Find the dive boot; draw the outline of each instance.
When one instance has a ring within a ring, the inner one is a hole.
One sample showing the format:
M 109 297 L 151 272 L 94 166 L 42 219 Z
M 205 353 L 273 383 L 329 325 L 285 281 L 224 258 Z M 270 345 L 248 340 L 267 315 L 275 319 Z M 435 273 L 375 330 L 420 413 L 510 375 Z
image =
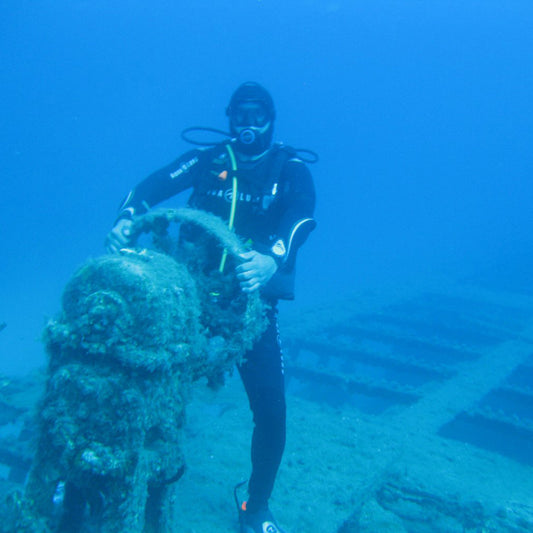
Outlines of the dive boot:
M 236 484 L 234 491 L 234 495 L 239 517 L 240 533 L 285 533 L 285 531 L 278 526 L 268 507 L 259 510 L 255 512 L 251 512 L 246 509 L 246 501 L 240 502 L 238 495 L 238 489 L 244 485 L 246 481 Z

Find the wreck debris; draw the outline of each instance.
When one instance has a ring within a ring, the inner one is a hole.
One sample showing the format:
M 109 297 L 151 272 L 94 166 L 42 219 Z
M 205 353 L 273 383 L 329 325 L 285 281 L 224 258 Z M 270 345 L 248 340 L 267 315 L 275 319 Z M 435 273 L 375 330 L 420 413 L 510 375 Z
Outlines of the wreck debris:
M 64 290 L 60 317 L 48 323 L 44 335 L 49 362 L 46 390 L 39 411 L 37 449 L 23 497 L 13 497 L 14 512 L 11 522 L 2 524 L 5 530 L 34 532 L 52 530 L 118 532 L 169 532 L 180 526 L 173 514 L 176 481 L 184 474 L 185 462 L 180 447 L 180 436 L 184 421 L 190 383 L 203 377 L 214 384 L 238 361 L 264 329 L 264 309 L 258 294 L 246 295 L 241 292 L 232 272 L 211 274 L 206 266 L 197 268 L 206 251 L 200 246 L 184 251 L 165 233 L 171 222 L 186 222 L 206 231 L 234 258 L 246 249 L 220 220 L 206 213 L 185 209 L 151 213 L 135 222 L 134 234 L 137 239 L 142 232 L 152 232 L 157 246 L 164 242 L 166 252 L 134 248 L 88 261 L 74 275 Z
M 327 306 L 298 315 L 298 326 L 286 324 L 285 344 L 290 346 L 286 367 L 289 393 L 313 402 L 328 402 L 348 421 L 356 412 L 358 421 L 354 430 L 354 476 L 357 480 L 356 463 L 365 457 L 364 474 L 346 499 L 357 504 L 331 530 L 347 533 L 378 531 L 447 532 L 451 531 L 524 532 L 533 530 L 533 508 L 531 504 L 533 448 L 533 300 L 527 295 L 497 293 L 470 286 L 453 286 L 382 303 L 367 307 L 354 298 L 327 311 Z M 347 513 L 345 505 L 337 514 Z

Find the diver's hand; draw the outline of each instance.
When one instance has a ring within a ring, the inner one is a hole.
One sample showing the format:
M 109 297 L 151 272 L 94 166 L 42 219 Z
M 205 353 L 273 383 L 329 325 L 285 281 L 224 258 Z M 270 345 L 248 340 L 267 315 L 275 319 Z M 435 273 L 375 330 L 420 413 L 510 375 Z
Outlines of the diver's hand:
M 242 291 L 248 293 L 253 292 L 264 286 L 270 280 L 277 270 L 277 265 L 275 261 L 271 256 L 262 254 L 253 250 L 239 255 L 243 259 L 243 263 L 236 267 L 236 272 Z
M 118 253 L 123 248 L 129 245 L 131 232 L 132 220 L 126 219 L 120 219 L 114 227 L 109 233 L 106 238 L 106 248 L 109 253 Z

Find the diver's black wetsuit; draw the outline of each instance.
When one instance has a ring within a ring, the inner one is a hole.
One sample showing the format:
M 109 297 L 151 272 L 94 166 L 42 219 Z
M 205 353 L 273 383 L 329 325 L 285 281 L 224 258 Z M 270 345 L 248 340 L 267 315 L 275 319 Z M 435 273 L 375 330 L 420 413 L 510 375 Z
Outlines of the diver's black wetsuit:
M 282 356 L 278 333 L 276 301 L 280 298 L 291 300 L 294 296 L 294 272 L 296 252 L 314 226 L 313 214 L 315 202 L 315 193 L 309 170 L 291 149 L 274 144 L 267 153 L 253 162 L 237 162 L 237 172 L 232 169 L 230 152 L 224 143 L 208 149 L 189 151 L 172 163 L 149 176 L 128 194 L 119 213 L 119 219 L 143 213 L 157 204 L 189 188 L 194 189 L 188 202 L 189 206 L 209 211 L 228 221 L 231 211 L 233 174 L 237 176 L 237 200 L 234 227 L 240 238 L 251 241 L 253 250 L 270 255 L 276 260 L 278 270 L 262 291 L 262 296 L 272 305 L 268 315 L 269 322 L 266 331 L 247 354 L 239 371 L 248 396 L 255 423 L 252 441 L 252 474 L 250 479 L 248 509 L 252 512 L 267 505 L 285 446 L 285 401 Z

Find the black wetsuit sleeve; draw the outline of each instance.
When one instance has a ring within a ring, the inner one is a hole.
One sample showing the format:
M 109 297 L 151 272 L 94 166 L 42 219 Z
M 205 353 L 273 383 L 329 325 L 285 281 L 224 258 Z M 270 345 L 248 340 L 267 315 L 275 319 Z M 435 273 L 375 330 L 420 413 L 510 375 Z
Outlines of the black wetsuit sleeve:
M 278 267 L 285 269 L 291 269 L 294 265 L 297 250 L 305 241 L 310 232 L 315 228 L 316 223 L 313 217 L 315 208 L 315 190 L 310 171 L 304 163 L 296 159 L 291 159 L 285 165 L 281 174 L 282 192 L 282 206 L 280 219 L 276 236 L 281 240 L 286 252 L 278 258 Z M 275 242 L 273 252 L 276 253 Z
M 149 209 L 163 201 L 189 188 L 193 187 L 204 163 L 201 150 L 192 150 L 187 152 L 173 162 L 151 174 L 130 191 L 120 206 L 117 220 L 127 218 L 146 213 Z
M 286 299 L 290 300 L 294 298 L 295 282 L 295 265 L 298 248 L 304 243 L 310 232 L 315 228 L 316 223 L 313 217 L 315 206 L 315 191 L 311 175 L 304 163 L 296 159 L 291 159 L 284 165 L 280 178 L 279 216 L 273 244 L 266 252 L 276 260 L 278 268 L 274 275 L 262 290 L 262 295 L 268 300 Z

